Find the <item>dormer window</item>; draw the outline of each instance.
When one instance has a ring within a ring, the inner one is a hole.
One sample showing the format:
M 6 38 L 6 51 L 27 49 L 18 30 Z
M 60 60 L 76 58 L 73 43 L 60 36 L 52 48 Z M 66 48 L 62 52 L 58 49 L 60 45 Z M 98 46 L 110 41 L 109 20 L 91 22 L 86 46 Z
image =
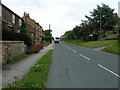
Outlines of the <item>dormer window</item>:
M 12 23 L 16 24 L 15 23 L 15 16 L 16 15 L 12 14 Z

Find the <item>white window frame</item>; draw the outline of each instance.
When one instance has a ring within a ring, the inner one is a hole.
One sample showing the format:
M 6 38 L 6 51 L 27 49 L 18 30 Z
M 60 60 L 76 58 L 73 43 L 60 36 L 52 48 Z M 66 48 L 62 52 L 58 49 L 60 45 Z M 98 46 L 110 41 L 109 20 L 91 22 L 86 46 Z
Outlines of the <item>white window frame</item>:
M 22 24 L 22 20 L 20 18 L 19 20 L 19 26 L 23 25 Z
M 16 15 L 12 14 L 12 23 L 16 24 L 15 23 L 15 16 Z

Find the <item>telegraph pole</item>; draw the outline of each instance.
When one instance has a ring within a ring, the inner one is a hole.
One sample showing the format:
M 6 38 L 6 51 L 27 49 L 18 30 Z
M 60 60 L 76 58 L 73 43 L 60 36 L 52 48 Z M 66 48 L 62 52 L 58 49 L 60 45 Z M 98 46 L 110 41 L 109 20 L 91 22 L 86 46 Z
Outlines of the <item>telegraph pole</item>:
M 51 24 L 49 24 L 49 31 L 51 27 Z
M 100 41 L 102 37 L 102 23 L 101 16 L 101 12 L 100 15 Z

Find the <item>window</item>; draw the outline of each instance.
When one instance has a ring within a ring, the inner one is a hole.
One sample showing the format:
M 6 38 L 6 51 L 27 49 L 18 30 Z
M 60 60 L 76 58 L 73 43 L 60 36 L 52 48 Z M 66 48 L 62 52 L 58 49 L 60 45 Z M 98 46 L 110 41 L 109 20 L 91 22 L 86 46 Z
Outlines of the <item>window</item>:
M 20 18 L 19 20 L 19 26 L 23 25 L 22 24 L 22 20 Z
M 12 23 L 16 24 L 15 23 L 15 16 L 16 15 L 12 14 Z

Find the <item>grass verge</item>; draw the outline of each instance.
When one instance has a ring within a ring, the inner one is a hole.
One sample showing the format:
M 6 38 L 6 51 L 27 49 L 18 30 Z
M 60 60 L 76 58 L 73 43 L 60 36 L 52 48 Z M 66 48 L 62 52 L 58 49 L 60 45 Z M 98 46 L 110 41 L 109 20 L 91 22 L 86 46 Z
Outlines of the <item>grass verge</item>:
M 65 41 L 65 42 L 78 45 L 81 46 L 92 48 L 96 48 L 105 46 L 110 45 L 111 45 L 117 42 L 117 40 L 107 40 L 95 41 L 85 42 L 78 40 L 68 40 L 70 41 Z
M 118 43 L 116 43 L 109 47 L 103 49 L 103 51 L 110 52 L 110 53 L 119 54 L 120 56 L 120 43 L 116 42 Z
M 73 44 L 83 43 L 83 41 L 79 40 L 67 40 L 64 42 L 68 43 Z
M 30 70 L 22 79 L 12 84 L 10 83 L 11 84 L 6 84 L 5 88 L 42 88 L 44 90 L 45 87 L 46 89 L 47 82 L 48 74 L 52 59 L 52 52 L 54 51 L 50 50 L 47 54 L 42 57 L 41 60 L 38 61 Z
M 30 55 L 27 54 L 24 54 L 20 55 L 11 59 L 9 59 L 7 60 L 7 64 L 14 63 L 26 58 Z
M 109 46 L 109 47 L 103 49 L 103 51 L 110 52 L 110 53 L 119 54 L 120 55 L 120 43 L 118 43 L 118 40 L 101 40 L 101 41 L 91 41 L 91 42 L 84 42 L 79 40 L 67 40 L 67 41 L 65 41 L 67 43 L 75 44 L 80 46 L 89 47 L 89 48 L 99 48 L 99 47 Z M 110 46 L 109 45 L 110 45 Z

